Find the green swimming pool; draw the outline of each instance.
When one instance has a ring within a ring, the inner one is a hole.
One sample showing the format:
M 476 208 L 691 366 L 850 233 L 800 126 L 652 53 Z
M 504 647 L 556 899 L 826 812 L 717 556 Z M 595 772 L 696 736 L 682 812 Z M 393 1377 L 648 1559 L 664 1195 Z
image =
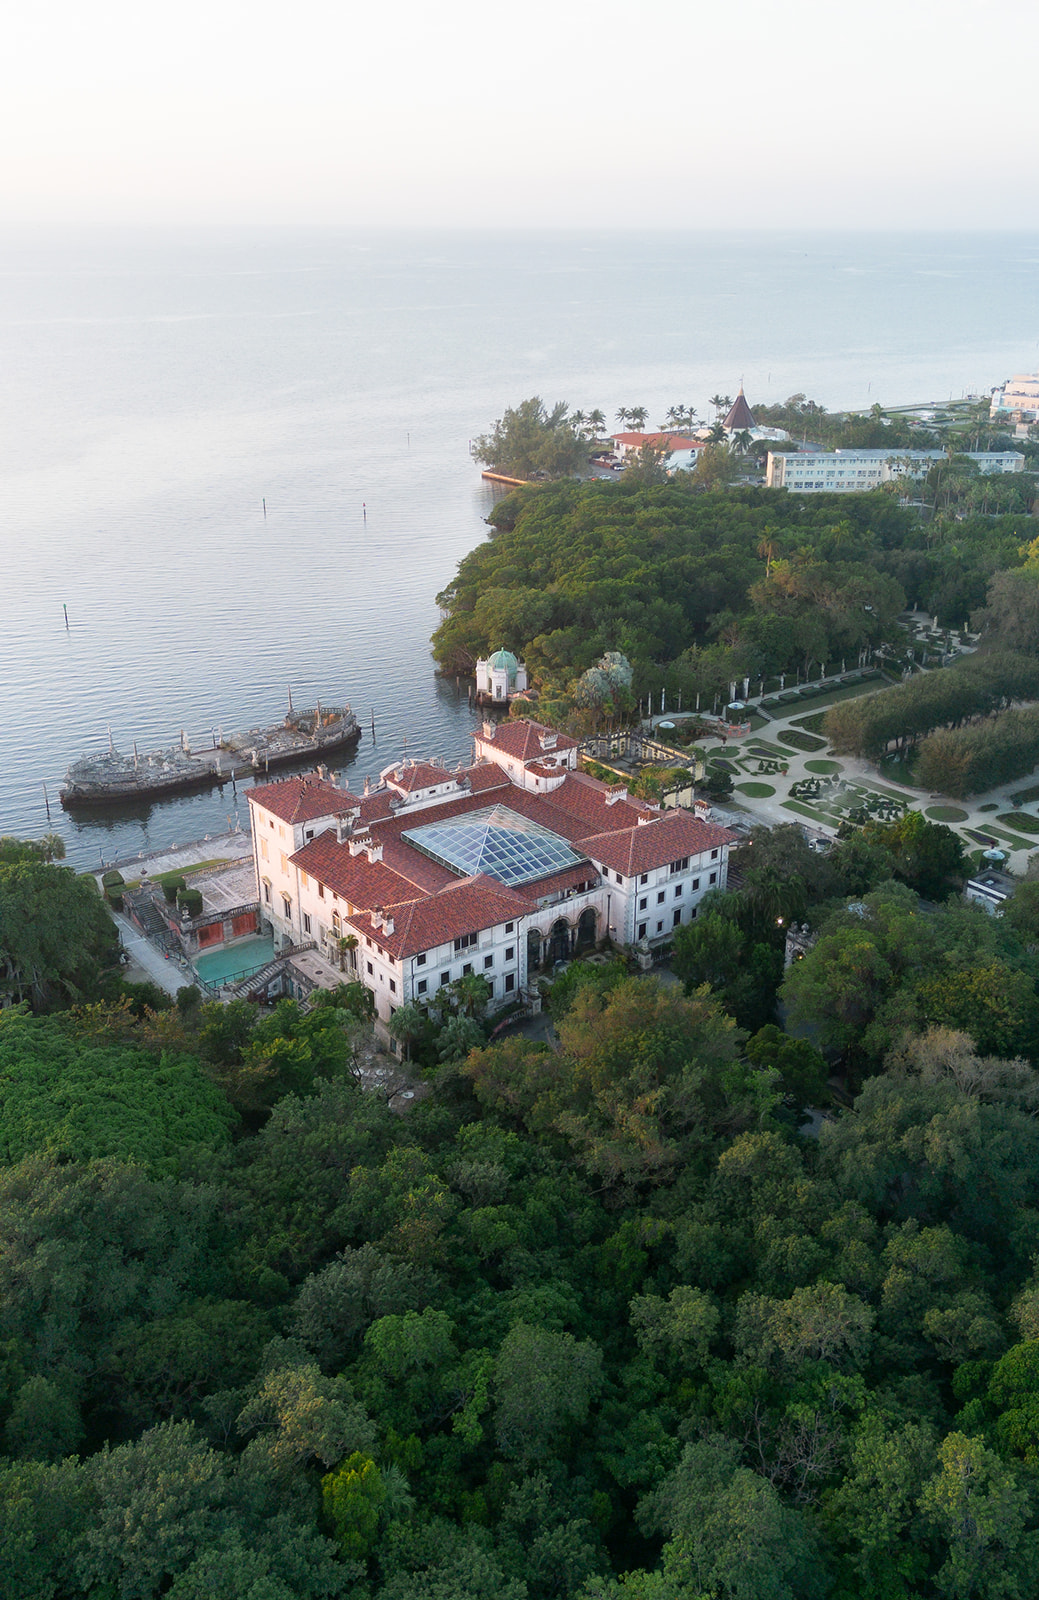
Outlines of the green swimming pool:
M 247 976 L 257 971 L 273 958 L 274 948 L 273 936 L 246 939 L 202 953 L 195 957 L 193 965 L 202 980 L 209 985 L 218 986 L 230 980 Z

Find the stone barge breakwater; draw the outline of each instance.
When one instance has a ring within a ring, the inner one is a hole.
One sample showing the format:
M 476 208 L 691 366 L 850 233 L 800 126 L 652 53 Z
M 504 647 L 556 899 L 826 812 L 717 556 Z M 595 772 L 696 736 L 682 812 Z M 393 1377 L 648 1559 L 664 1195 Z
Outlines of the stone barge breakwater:
M 84 757 L 70 765 L 59 795 L 63 807 L 108 806 L 218 784 L 302 759 L 308 759 L 353 743 L 360 738 L 361 729 L 349 705 L 323 708 L 319 703 L 315 709 L 287 714 L 282 724 L 226 736 L 211 748 L 194 751 L 183 734 L 181 745 L 158 751 L 124 755 L 112 748 L 105 754 Z

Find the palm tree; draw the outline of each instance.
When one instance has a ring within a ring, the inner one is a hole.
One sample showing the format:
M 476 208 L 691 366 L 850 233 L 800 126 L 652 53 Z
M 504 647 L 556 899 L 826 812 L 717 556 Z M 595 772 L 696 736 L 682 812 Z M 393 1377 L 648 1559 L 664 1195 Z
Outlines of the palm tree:
M 723 413 L 727 413 L 733 402 L 731 396 L 717 393 L 710 398 L 710 404 L 716 408 L 716 415 L 719 419 Z
M 621 406 L 616 413 L 616 419 L 623 427 L 630 423 L 632 415 L 630 408 Z
M 644 426 L 648 418 L 648 412 L 646 407 L 638 406 L 630 409 L 629 416 L 632 427 L 637 431 L 641 430 Z
M 750 448 L 753 442 L 753 436 L 750 431 L 744 428 L 734 433 L 731 441 L 736 450 L 741 454 L 745 454 Z
M 588 424 L 592 431 L 594 437 L 598 437 L 603 431 L 605 427 L 606 421 L 605 415 L 600 409 L 596 408 L 589 413 L 587 418 Z
M 572 412 L 568 420 L 570 424 L 577 433 L 583 437 L 584 430 L 588 420 L 584 412 L 579 410 Z
M 359 941 L 356 935 L 352 934 L 339 938 L 337 942 L 340 960 L 340 971 L 346 971 L 346 956 L 349 951 L 351 957 L 351 969 L 355 966 L 353 953 L 358 947 Z
M 426 1019 L 418 1006 L 411 1002 L 406 1002 L 395 1011 L 387 1024 L 390 1035 L 403 1046 L 406 1060 L 410 1060 L 410 1050 L 414 1041 L 420 1038 L 426 1024 Z
M 776 556 L 778 547 L 772 529 L 766 527 L 762 538 L 757 547 L 757 554 L 766 561 L 766 578 L 770 577 L 772 564 Z
M 459 1015 L 471 1017 L 483 1016 L 492 992 L 491 986 L 482 976 L 475 973 L 467 973 L 450 985 Z

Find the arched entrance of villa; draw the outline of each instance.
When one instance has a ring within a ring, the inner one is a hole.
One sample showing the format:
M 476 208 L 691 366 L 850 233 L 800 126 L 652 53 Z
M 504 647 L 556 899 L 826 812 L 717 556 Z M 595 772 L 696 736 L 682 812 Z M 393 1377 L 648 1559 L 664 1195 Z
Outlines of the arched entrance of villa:
M 550 964 L 568 959 L 571 953 L 571 929 L 566 919 L 560 918 L 553 924 L 549 936 L 548 960 Z
M 588 907 L 582 912 L 578 921 L 576 945 L 577 950 L 584 950 L 594 945 L 596 938 L 596 912 L 594 907 Z
M 527 973 L 534 973 L 540 968 L 542 957 L 542 937 L 539 929 L 532 928 L 527 931 Z

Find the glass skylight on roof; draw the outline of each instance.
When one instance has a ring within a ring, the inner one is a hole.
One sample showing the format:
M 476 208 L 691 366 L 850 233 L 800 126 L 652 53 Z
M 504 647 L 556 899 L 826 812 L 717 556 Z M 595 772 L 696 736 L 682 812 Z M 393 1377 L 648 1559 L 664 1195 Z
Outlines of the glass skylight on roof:
M 576 853 L 556 834 L 501 805 L 467 813 L 454 819 L 404 831 L 400 836 L 431 859 L 464 876 L 483 873 L 509 886 L 533 881 L 582 863 L 584 858 Z

